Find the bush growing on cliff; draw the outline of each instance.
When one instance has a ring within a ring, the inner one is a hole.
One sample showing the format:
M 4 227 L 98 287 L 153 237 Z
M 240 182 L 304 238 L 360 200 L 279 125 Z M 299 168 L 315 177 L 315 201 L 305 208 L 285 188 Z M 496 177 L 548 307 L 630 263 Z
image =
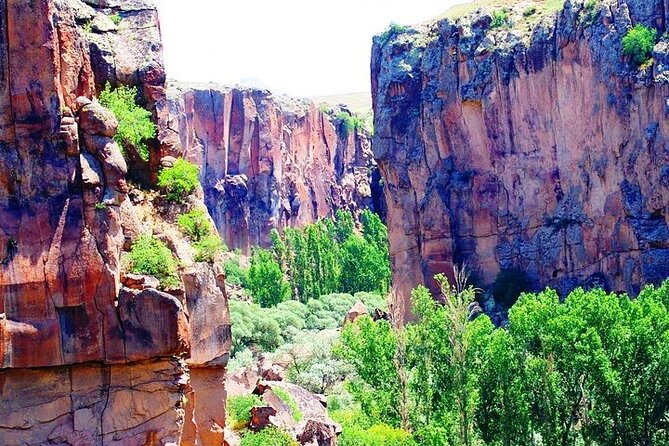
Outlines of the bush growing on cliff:
M 629 30 L 622 40 L 623 54 L 632 58 L 632 59 L 636 65 L 641 65 L 649 60 L 652 56 L 654 46 L 657 35 L 657 30 L 649 28 L 640 24 L 638 24 Z
M 171 251 L 162 241 L 151 235 L 141 235 L 133 244 L 128 256 L 129 266 L 129 270 L 133 273 L 153 276 L 157 278 L 163 287 L 170 287 L 178 284 L 177 268 L 178 264 Z
M 214 232 L 212 225 L 203 209 L 195 209 L 179 216 L 177 220 L 177 223 L 182 232 L 194 242 L 198 241 Z
M 218 254 L 226 250 L 226 246 L 218 235 L 219 234 L 208 234 L 192 244 L 195 251 L 194 260 L 197 262 L 205 262 L 211 264 L 213 264 L 216 259 Z
M 195 165 L 181 158 L 175 161 L 173 166 L 161 170 L 158 175 L 158 186 L 166 191 L 166 197 L 168 201 L 180 203 L 184 201 L 186 197 L 194 192 L 199 184 L 199 168 Z
M 148 161 L 149 157 L 149 151 L 146 141 L 154 137 L 156 133 L 156 127 L 152 120 L 152 116 L 151 112 L 139 106 L 135 101 L 137 94 L 137 88 L 122 86 L 112 90 L 110 83 L 106 83 L 104 90 L 100 93 L 99 100 L 101 104 L 112 111 L 116 117 L 119 124 L 117 133 L 114 138 L 122 148 L 128 145 L 134 146 L 143 161 Z
M 493 11 L 492 15 L 492 19 L 491 23 L 490 28 L 499 28 L 509 26 L 510 22 L 509 13 L 507 9 L 502 9 L 500 10 Z

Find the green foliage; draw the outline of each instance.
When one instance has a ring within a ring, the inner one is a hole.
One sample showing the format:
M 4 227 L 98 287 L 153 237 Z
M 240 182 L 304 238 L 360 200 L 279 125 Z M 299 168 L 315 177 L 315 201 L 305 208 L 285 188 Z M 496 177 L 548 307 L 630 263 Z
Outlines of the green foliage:
M 217 234 L 208 234 L 192 244 L 195 251 L 194 260 L 197 262 L 205 262 L 211 264 L 213 264 L 218 254 L 226 250 L 226 246 L 225 245 Z
M 233 427 L 233 429 L 239 429 L 248 425 L 251 419 L 251 409 L 254 407 L 258 407 L 264 405 L 260 397 L 256 395 L 239 395 L 237 396 L 232 396 L 227 398 L 226 403 L 226 411 L 228 415 L 230 423 Z
M 173 166 L 160 171 L 158 175 L 158 186 L 165 190 L 168 201 L 180 203 L 189 195 L 195 191 L 199 183 L 199 168 L 195 165 L 179 157 L 175 162 Z
M 184 234 L 189 237 L 193 243 L 193 247 L 195 251 L 194 260 L 197 262 L 206 262 L 212 264 L 219 253 L 227 249 L 225 245 L 217 234 L 215 229 L 208 218 L 204 210 L 196 209 L 179 216 L 177 222 L 178 225 Z
M 179 216 L 177 220 L 177 224 L 184 234 L 191 239 L 191 241 L 196 242 L 213 233 L 214 230 L 210 221 L 207 217 L 207 213 L 201 209 L 195 209 Z
M 408 371 L 409 426 L 420 445 L 471 445 L 516 446 L 534 444 L 539 437 L 544 445 L 578 446 L 583 445 L 614 446 L 618 445 L 669 444 L 666 427 L 669 399 L 666 389 L 669 384 L 669 281 L 658 288 L 646 287 L 636 300 L 598 290 L 575 290 L 561 303 L 556 291 L 547 290 L 537 295 L 525 293 L 510 311 L 508 327 L 495 328 L 487 316 L 472 317 L 472 291 L 441 282 L 445 305 L 436 303 L 425 288 L 416 289 L 413 296 L 415 321 L 403 329 L 390 330 L 387 322 L 361 318 L 342 333 L 343 357 L 352 363 L 358 374 L 349 387 L 366 418 L 398 428 L 400 422 L 396 408 L 400 407 L 402 386 L 397 385 L 403 367 Z M 406 363 L 402 366 L 397 360 L 401 338 L 406 335 Z
M 338 440 L 338 445 L 345 446 L 417 446 L 417 444 L 412 438 L 410 433 L 404 430 L 392 427 L 386 424 L 380 423 L 372 423 L 357 408 L 349 409 L 334 410 L 329 406 L 330 416 L 342 426 L 342 432 Z
M 529 17 L 533 15 L 537 12 L 537 7 L 533 5 L 527 8 L 523 11 L 523 16 L 525 17 Z
M 632 59 L 636 65 L 641 65 L 651 59 L 657 35 L 657 30 L 645 26 L 638 23 L 635 27 L 631 28 L 623 38 L 622 42 L 623 54 L 632 58 Z
M 284 389 L 280 387 L 272 387 L 272 392 L 287 405 L 290 409 L 291 414 L 294 421 L 298 422 L 302 420 L 303 416 L 296 401 L 290 393 Z
M 109 18 L 114 24 L 118 26 L 121 22 L 122 20 L 122 16 L 121 18 L 120 14 L 116 13 L 109 16 Z
M 411 28 L 399 24 L 395 22 L 391 22 L 388 27 L 379 37 L 379 41 L 382 47 L 393 37 L 397 35 L 405 32 Z
M 289 434 L 273 427 L 269 427 L 257 432 L 248 432 L 244 434 L 241 440 L 240 446 L 297 446 L 298 444 Z
M 253 253 L 247 281 L 248 288 L 255 301 L 263 307 L 272 307 L 285 300 L 290 296 L 290 290 L 288 284 L 285 280 L 279 264 L 271 252 L 263 249 L 256 249 Z
M 493 11 L 492 15 L 492 19 L 491 23 L 490 28 L 499 28 L 509 26 L 510 24 L 509 12 L 505 8 L 500 10 Z
M 390 281 L 390 271 L 387 248 L 379 248 L 375 243 L 371 243 L 364 238 L 354 234 L 347 239 L 341 247 L 341 291 L 348 292 L 366 291 L 371 292 L 387 292 Z
M 387 292 L 390 279 L 387 230 L 379 218 L 367 210 L 360 215 L 363 228 L 362 236 L 355 233 L 355 224 L 351 213 L 338 210 L 336 220 L 326 219 L 307 225 L 303 228 L 286 228 L 282 236 L 275 230 L 271 232 L 272 252 L 253 255 L 257 265 L 268 264 L 271 271 L 271 275 L 255 276 L 258 280 L 248 285 L 253 297 L 263 295 L 263 299 L 273 295 L 266 306 L 286 299 L 285 295 L 278 290 L 283 288 L 285 279 L 289 282 L 288 290 L 294 299 L 305 303 L 325 295 L 344 291 L 352 294 L 360 291 L 373 292 Z M 282 275 L 275 269 L 278 264 Z
M 247 285 L 249 272 L 248 268 L 244 268 L 240 265 L 240 261 L 239 256 L 234 256 L 234 257 L 225 261 L 224 266 L 223 264 L 226 277 L 226 282 L 234 286 L 239 286 L 246 287 Z
M 501 270 L 497 276 L 493 284 L 492 291 L 494 297 L 497 302 L 509 308 L 516 302 L 519 296 L 523 293 L 531 290 L 531 282 L 525 271 L 520 269 L 513 268 Z
M 128 256 L 129 266 L 129 270 L 133 273 L 154 276 L 159 280 L 162 286 L 168 288 L 178 284 L 177 268 L 178 264 L 171 251 L 162 241 L 151 235 L 141 235 L 133 244 Z
M 343 329 L 341 337 L 341 347 L 336 351 L 339 356 L 349 361 L 356 371 L 356 378 L 350 382 L 347 389 L 360 404 L 363 414 L 372 420 L 380 420 L 394 426 L 399 426 L 401 417 L 400 410 L 400 382 L 394 362 L 395 353 L 397 348 L 397 341 L 390 324 L 386 321 L 374 322 L 369 316 L 362 316 L 356 320 L 356 324 L 349 324 Z
M 100 94 L 99 99 L 100 103 L 105 107 L 111 110 L 117 118 L 119 124 L 117 133 L 114 138 L 121 147 L 128 145 L 133 146 L 144 161 L 148 161 L 149 157 L 149 151 L 146 141 L 154 137 L 156 133 L 156 127 L 152 120 L 152 116 L 151 112 L 137 105 L 135 101 L 137 94 L 137 89 L 133 87 L 120 86 L 112 91 L 111 86 L 108 82 L 104 89 Z
M 350 134 L 353 132 L 357 132 L 362 130 L 367 129 L 367 124 L 364 118 L 356 114 L 352 114 L 347 111 L 340 111 L 335 115 L 335 119 L 338 124 L 338 128 L 340 131 L 342 136 L 346 138 Z

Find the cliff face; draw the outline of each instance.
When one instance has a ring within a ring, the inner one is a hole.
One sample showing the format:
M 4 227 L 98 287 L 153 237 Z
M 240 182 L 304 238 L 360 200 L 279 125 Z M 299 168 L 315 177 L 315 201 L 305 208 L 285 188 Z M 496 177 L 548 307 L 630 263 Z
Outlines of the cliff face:
M 374 167 L 369 139 L 364 132 L 347 132 L 333 123 L 333 118 L 322 112 L 310 101 L 274 95 L 267 91 L 210 86 L 175 85 L 169 87 L 169 112 L 168 127 L 172 133 L 166 140 L 167 154 L 184 157 L 200 166 L 206 204 L 222 237 L 230 248 L 239 248 L 246 253 L 252 245 L 268 246 L 270 229 L 302 225 L 333 214 L 336 209 L 356 210 L 381 206 L 374 200 L 379 198 L 372 175 Z
M 184 286 L 180 293 L 167 294 L 150 287 L 125 288 L 121 283 L 121 253 L 127 237 L 138 224 L 137 213 L 148 204 L 128 200 L 127 164 L 113 138 L 118 123 L 110 112 L 91 100 L 101 85 L 92 40 L 114 32 L 146 42 L 159 35 L 156 11 L 149 2 L 91 1 L 95 8 L 76 0 L 0 0 L 0 301 L 0 444 L 140 445 L 179 444 L 221 444 L 223 419 L 220 409 L 224 398 L 223 380 L 231 336 L 223 278 L 206 265 L 195 264 L 182 274 Z M 121 58 L 121 47 L 114 47 L 116 73 L 149 73 L 132 79 L 146 94 L 147 101 L 159 111 L 160 72 L 164 79 L 158 38 L 151 53 Z M 209 389 L 198 407 L 193 393 L 213 382 L 221 383 L 214 393 Z M 107 15 L 118 13 L 122 21 L 116 26 Z M 147 60 L 153 70 L 145 70 Z
M 373 148 L 385 181 L 394 282 L 405 296 L 414 284 L 429 282 L 436 272 L 450 271 L 453 264 L 466 264 L 486 283 L 492 283 L 500 269 L 515 267 L 525 270 L 537 285 L 550 285 L 564 291 L 582 283 L 599 283 L 608 288 L 636 293 L 642 283 L 657 282 L 669 276 L 669 228 L 667 224 L 669 197 L 669 159 L 667 155 L 669 84 L 666 69 L 668 43 L 664 36 L 656 46 L 651 68 L 637 69 L 622 55 L 621 41 L 630 26 L 639 23 L 656 28 L 661 36 L 666 29 L 667 2 L 630 0 L 600 2 L 592 9 L 579 0 L 570 0 L 561 12 L 534 28 L 531 33 L 491 27 L 491 15 L 480 11 L 458 21 L 443 20 L 429 26 L 376 37 L 373 50 L 372 75 L 376 133 Z

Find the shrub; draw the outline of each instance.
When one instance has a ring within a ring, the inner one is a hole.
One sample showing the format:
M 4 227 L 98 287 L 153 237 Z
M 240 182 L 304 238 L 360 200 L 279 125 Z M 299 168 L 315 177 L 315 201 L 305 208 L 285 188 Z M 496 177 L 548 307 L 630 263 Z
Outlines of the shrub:
M 247 426 L 251 419 L 251 409 L 254 407 L 262 406 L 263 403 L 260 397 L 256 395 L 240 395 L 227 398 L 226 405 L 226 411 L 230 419 L 230 423 L 233 427 L 233 429 L 239 429 Z
M 268 427 L 256 433 L 250 432 L 245 434 L 242 438 L 240 446 L 297 446 L 298 444 L 289 434 L 273 427 Z
M 122 20 L 122 16 L 121 18 L 120 14 L 116 13 L 109 16 L 109 18 L 114 24 L 118 26 L 121 22 Z
M 503 9 L 501 10 L 497 10 L 492 13 L 492 19 L 490 27 L 493 28 L 499 28 L 504 27 L 509 25 L 509 14 L 507 10 Z
M 284 389 L 280 387 L 273 387 L 272 389 L 273 393 L 287 405 L 290 409 L 292 417 L 295 422 L 301 421 L 303 417 L 302 413 L 299 408 L 297 403 L 293 397 L 289 392 Z
M 211 223 L 207 217 L 207 215 L 204 210 L 199 209 L 195 209 L 179 216 L 177 222 L 178 225 L 184 234 L 193 241 L 196 242 L 209 235 L 214 232 Z
M 281 335 L 281 328 L 276 320 L 274 320 L 269 312 L 264 310 L 256 304 L 251 304 L 239 301 L 231 300 L 229 303 L 230 315 L 232 326 L 232 351 L 233 355 L 249 347 L 259 348 L 263 351 L 272 351 L 284 342 L 284 340 Z
M 342 136 L 347 137 L 352 132 L 356 132 L 362 130 L 366 128 L 365 119 L 355 114 L 352 114 L 346 111 L 341 111 L 336 114 L 335 118 L 338 124 L 338 127 Z
M 158 175 L 158 186 L 165 190 L 168 201 L 177 202 L 182 202 L 189 195 L 195 191 L 199 183 L 199 168 L 195 165 L 179 157 L 175 162 L 173 166 L 160 171 Z
M 152 116 L 151 112 L 137 105 L 135 101 L 137 94 L 137 89 L 134 87 L 129 87 L 121 86 L 113 90 L 108 82 L 103 91 L 100 93 L 99 100 L 101 104 L 112 111 L 116 117 L 119 124 L 118 131 L 114 138 L 120 146 L 131 145 L 136 149 L 139 155 L 144 161 L 148 161 L 149 157 L 149 150 L 146 144 L 146 140 L 153 138 L 156 133 L 156 127 L 152 120 Z
M 248 279 L 248 268 L 244 268 L 240 265 L 240 261 L 238 255 L 224 262 L 224 269 L 226 277 L 226 282 L 231 285 L 235 286 L 239 286 L 246 287 Z
M 163 287 L 170 287 L 178 284 L 177 269 L 178 264 L 169 248 L 163 242 L 151 235 L 141 235 L 133 244 L 128 256 L 129 264 L 129 268 L 132 273 L 150 275 L 156 277 L 160 282 Z
M 501 270 L 495 279 L 492 290 L 494 299 L 499 303 L 509 308 L 514 304 L 522 293 L 531 290 L 531 283 L 526 273 L 520 269 L 514 268 Z
M 205 262 L 211 264 L 213 264 L 217 255 L 226 249 L 225 245 L 217 234 L 211 234 L 204 237 L 193 244 L 195 251 L 194 260 L 197 262 Z
M 537 10 L 536 6 L 530 6 L 523 11 L 523 15 L 524 17 L 528 17 L 534 15 L 537 11 Z
M 638 24 L 627 32 L 622 41 L 623 50 L 623 54 L 631 57 L 638 66 L 649 60 L 652 56 L 655 40 L 657 35 L 657 31 L 639 24 Z
M 395 22 L 391 22 L 386 30 L 379 36 L 379 40 L 382 46 L 386 44 L 393 36 L 400 34 L 407 31 L 409 27 L 399 24 Z

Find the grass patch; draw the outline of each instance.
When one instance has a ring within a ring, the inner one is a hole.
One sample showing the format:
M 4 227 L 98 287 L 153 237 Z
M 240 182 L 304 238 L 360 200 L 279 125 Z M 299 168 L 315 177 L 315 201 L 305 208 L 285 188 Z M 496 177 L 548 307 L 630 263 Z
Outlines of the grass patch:
M 298 406 L 297 403 L 291 394 L 286 390 L 282 388 L 278 387 L 273 387 L 272 390 L 278 398 L 282 400 L 290 409 L 292 417 L 295 422 L 302 421 L 303 415 Z
M 227 399 L 226 405 L 226 409 L 231 427 L 236 430 L 242 429 L 248 425 L 251 419 L 251 409 L 254 407 L 258 407 L 264 405 L 260 397 L 256 395 L 240 395 L 238 396 L 232 396 Z
M 145 234 L 139 237 L 132 245 L 128 258 L 130 271 L 135 274 L 149 275 L 157 278 L 163 288 L 169 288 L 174 286 L 178 286 L 179 282 L 177 271 L 178 264 L 171 251 L 162 241 L 151 235 Z

